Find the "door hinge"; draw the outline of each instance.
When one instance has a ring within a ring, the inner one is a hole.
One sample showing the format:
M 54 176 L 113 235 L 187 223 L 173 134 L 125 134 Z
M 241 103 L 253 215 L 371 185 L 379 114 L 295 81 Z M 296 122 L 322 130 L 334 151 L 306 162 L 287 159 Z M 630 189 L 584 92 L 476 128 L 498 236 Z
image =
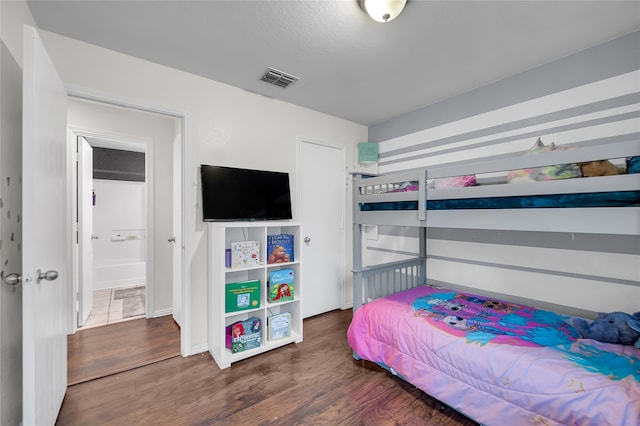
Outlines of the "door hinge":
M 76 294 L 76 300 L 79 301 L 80 301 L 80 294 L 78 291 Z

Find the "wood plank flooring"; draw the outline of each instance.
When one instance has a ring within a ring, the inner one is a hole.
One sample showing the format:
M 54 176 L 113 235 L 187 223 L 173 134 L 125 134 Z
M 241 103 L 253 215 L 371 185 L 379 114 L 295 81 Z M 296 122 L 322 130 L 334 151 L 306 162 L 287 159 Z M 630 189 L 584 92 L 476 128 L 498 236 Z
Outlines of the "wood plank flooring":
M 472 425 L 476 424 L 453 410 L 441 407 L 440 403 L 372 363 L 354 360 L 346 339 L 346 331 L 351 318 L 351 310 L 335 311 L 304 320 L 304 342 L 286 346 L 234 364 L 228 369 L 220 370 L 207 352 L 185 358 L 178 356 L 142 367 L 68 387 L 57 425 L 267 425 L 271 424 L 286 425 Z
M 170 315 L 157 318 L 149 319 L 142 318 L 83 330 L 67 337 L 68 349 L 68 384 L 72 385 L 128 370 L 180 355 L 180 330 Z

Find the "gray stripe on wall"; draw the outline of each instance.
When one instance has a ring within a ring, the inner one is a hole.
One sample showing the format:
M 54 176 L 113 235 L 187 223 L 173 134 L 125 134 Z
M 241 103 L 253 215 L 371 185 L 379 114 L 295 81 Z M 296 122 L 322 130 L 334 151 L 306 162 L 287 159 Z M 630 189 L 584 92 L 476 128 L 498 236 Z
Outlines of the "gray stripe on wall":
M 483 137 L 507 131 L 511 131 L 540 124 L 574 117 L 586 114 L 633 104 L 640 103 L 640 93 L 635 93 L 564 110 L 537 116 L 476 130 L 453 136 L 439 139 L 386 152 L 380 153 L 379 159 L 383 159 L 387 157 L 405 154 L 413 152 L 417 150 L 427 149 L 476 138 Z M 551 133 L 553 129 L 536 132 L 531 132 L 523 133 L 524 137 L 519 135 L 497 140 L 493 143 L 497 143 L 524 138 L 528 134 L 539 135 Z M 624 119 L 619 116 L 604 117 L 599 120 L 618 121 Z M 468 149 L 474 145 L 470 145 L 460 149 Z M 559 126 L 554 129 L 561 129 L 567 126 Z M 589 125 L 602 124 L 599 122 Z M 593 120 L 585 122 L 591 124 Z
M 640 236 L 634 235 L 606 235 L 596 234 L 520 231 L 488 230 L 474 229 L 436 228 L 427 228 L 427 238 L 431 239 L 514 246 L 546 248 L 594 252 L 621 254 L 640 255 Z M 387 227 L 379 228 L 379 234 L 397 237 L 401 236 L 418 238 L 418 228 L 410 228 L 412 231 L 400 231 L 398 227 Z
M 438 151 L 406 157 L 388 161 L 381 160 L 379 165 L 387 165 L 416 159 L 432 157 L 431 156 L 457 152 L 471 149 L 497 145 L 508 142 L 523 139 L 531 139 L 532 146 L 536 138 L 551 134 L 616 122 L 640 117 L 640 111 L 635 111 L 627 113 L 565 125 L 547 128 L 547 129 L 531 131 L 510 136 L 471 144 L 459 147 L 444 149 Z M 414 145 L 407 152 L 419 149 Z M 626 139 L 630 138 L 627 134 Z
M 411 227 L 379 225 L 379 234 L 392 236 L 397 237 L 403 237 L 418 238 L 419 234 L 419 227 Z
M 433 259 L 480 266 L 502 269 L 536 273 L 586 280 L 598 281 L 633 286 L 640 286 L 640 282 L 636 281 L 605 277 L 567 272 L 521 266 L 507 265 L 489 262 L 455 258 L 433 255 L 428 256 L 428 258 Z
M 418 253 L 413 252 L 396 250 L 377 247 L 368 247 L 367 250 L 369 251 L 397 255 L 401 255 L 414 257 L 418 256 Z
M 610 137 L 598 138 L 587 140 L 583 140 L 577 143 L 572 143 L 564 144 L 564 146 L 571 147 L 584 147 L 603 144 L 622 142 L 640 138 L 640 132 L 635 133 L 619 135 Z M 439 163 L 437 167 L 446 166 L 450 166 L 466 164 L 478 162 L 479 158 L 468 159 L 443 163 Z M 482 157 L 482 161 L 513 157 L 518 155 L 518 153 L 506 153 Z M 380 165 L 388 165 L 396 163 L 408 161 L 411 159 L 425 158 L 429 156 L 425 155 L 423 156 L 406 157 L 400 160 L 381 162 Z M 411 168 L 405 168 L 404 171 L 417 170 L 425 168 L 423 167 L 415 167 Z M 448 150 L 446 152 L 462 151 L 466 149 L 466 147 Z M 527 151 L 522 151 L 519 155 L 524 155 Z M 437 153 L 439 154 L 446 151 L 441 151 Z M 434 155 L 433 153 L 428 155 Z
M 640 30 L 613 40 L 551 62 L 443 101 L 370 127 L 368 141 L 380 142 L 458 120 L 551 94 L 640 69 Z

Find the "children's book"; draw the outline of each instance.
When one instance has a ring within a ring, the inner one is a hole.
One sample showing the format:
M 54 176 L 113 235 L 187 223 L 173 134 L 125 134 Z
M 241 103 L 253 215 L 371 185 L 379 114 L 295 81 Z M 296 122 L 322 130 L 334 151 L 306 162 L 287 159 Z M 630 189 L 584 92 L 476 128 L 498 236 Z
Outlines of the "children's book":
M 244 241 L 240 242 L 231 242 L 231 268 L 244 268 L 259 265 L 260 263 L 260 258 L 259 241 Z
M 277 234 L 275 235 L 267 235 L 267 264 L 284 263 L 294 262 L 294 236 L 291 234 Z
M 260 307 L 260 280 L 251 280 L 251 281 L 228 283 L 225 286 L 225 313 L 252 309 Z
M 291 336 L 291 314 L 287 312 L 282 313 L 267 317 L 267 327 L 268 339 L 269 341 L 281 339 L 286 338 Z
M 287 268 L 269 272 L 269 279 L 268 283 L 269 295 L 269 302 L 280 302 L 294 299 L 294 285 L 295 271 L 291 268 Z
M 261 320 L 256 317 L 252 317 L 246 320 L 234 323 L 226 327 L 226 347 L 234 353 L 240 352 L 249 349 L 260 347 L 261 343 L 262 333 Z

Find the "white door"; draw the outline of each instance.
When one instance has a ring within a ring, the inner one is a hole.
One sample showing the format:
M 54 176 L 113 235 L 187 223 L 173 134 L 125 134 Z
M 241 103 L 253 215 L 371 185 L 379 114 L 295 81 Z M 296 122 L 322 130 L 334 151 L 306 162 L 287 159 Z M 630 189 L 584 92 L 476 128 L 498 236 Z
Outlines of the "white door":
M 173 207 L 172 237 L 168 240 L 172 245 L 172 262 L 173 266 L 172 270 L 173 276 L 172 280 L 173 308 L 173 318 L 180 327 L 183 327 L 182 310 L 182 256 L 183 248 L 181 227 L 182 225 L 182 203 L 181 194 L 182 178 L 181 174 L 182 170 L 182 138 L 175 138 L 173 146 Z
M 93 150 L 85 138 L 80 136 L 77 140 L 78 168 L 77 172 L 78 180 L 77 190 L 78 216 L 78 292 L 77 299 L 78 303 L 77 322 L 79 327 L 84 325 L 92 309 L 93 273 Z
M 24 34 L 23 88 L 23 193 L 22 197 L 23 207 L 22 285 L 23 289 L 23 424 L 27 426 L 36 425 L 50 425 L 55 423 L 66 390 L 67 378 L 67 349 L 66 332 L 68 328 L 71 287 L 69 271 L 70 255 L 70 211 L 67 191 L 66 110 L 66 91 L 35 29 L 25 25 Z
M 300 220 L 303 232 L 303 241 L 304 282 L 302 292 L 303 300 L 302 304 L 303 318 L 305 318 L 342 307 L 344 302 L 345 240 L 344 218 L 346 190 L 345 159 L 344 149 L 308 141 L 300 141 Z

